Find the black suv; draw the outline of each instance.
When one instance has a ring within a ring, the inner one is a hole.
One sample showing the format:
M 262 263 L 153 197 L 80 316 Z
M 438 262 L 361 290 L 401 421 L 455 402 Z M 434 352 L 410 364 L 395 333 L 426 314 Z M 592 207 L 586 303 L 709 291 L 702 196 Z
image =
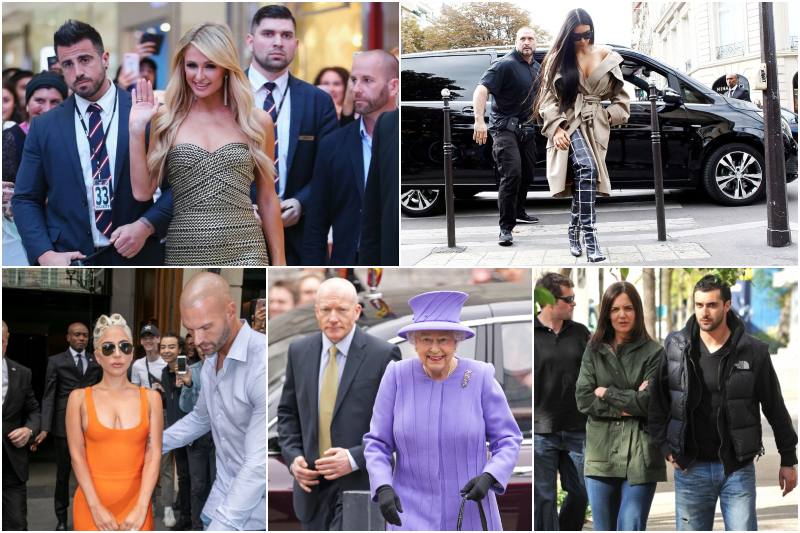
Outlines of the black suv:
M 765 194 L 763 112 L 754 104 L 724 97 L 696 80 L 633 49 L 615 45 L 608 45 L 623 57 L 622 70 L 630 101 L 631 115 L 627 123 L 612 128 L 606 161 L 613 189 L 654 189 L 651 142 L 649 84 L 653 81 L 658 89 L 664 185 L 666 189 L 693 189 L 702 187 L 717 203 L 734 206 L 751 204 Z M 483 74 L 493 62 L 510 52 L 511 48 L 483 48 L 411 54 L 401 56 L 401 125 L 402 211 L 409 216 L 427 216 L 438 212 L 444 205 L 442 89 L 448 88 L 451 95 L 451 126 L 453 146 L 453 173 L 456 198 L 469 198 L 480 192 L 498 190 L 499 178 L 492 155 L 491 138 L 483 147 L 473 141 L 474 114 L 472 95 Z M 786 120 L 781 119 L 787 182 L 797 180 L 797 143 Z M 546 139 L 539 134 L 537 167 L 530 191 L 546 191 Z M 538 49 L 534 56 L 541 63 L 547 50 Z M 492 98 L 485 111 L 487 123 Z

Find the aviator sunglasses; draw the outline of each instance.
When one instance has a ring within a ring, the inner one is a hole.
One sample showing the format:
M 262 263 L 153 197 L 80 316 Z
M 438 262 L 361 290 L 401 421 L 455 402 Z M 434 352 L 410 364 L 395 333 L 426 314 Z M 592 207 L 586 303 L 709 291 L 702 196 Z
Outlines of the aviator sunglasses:
M 562 300 L 566 303 L 568 304 L 572 303 L 575 299 L 575 298 L 574 294 L 573 296 L 563 297 L 555 297 L 556 300 Z
M 117 346 L 114 342 L 106 342 L 101 345 L 101 350 L 104 356 L 110 356 L 114 353 Z M 134 346 L 128 342 L 124 341 L 119 344 L 119 349 L 123 354 L 128 355 L 132 353 Z
M 584 33 L 571 33 L 571 39 L 576 42 L 579 41 L 584 38 L 590 41 L 592 41 L 591 40 L 593 36 L 593 31 L 591 30 Z

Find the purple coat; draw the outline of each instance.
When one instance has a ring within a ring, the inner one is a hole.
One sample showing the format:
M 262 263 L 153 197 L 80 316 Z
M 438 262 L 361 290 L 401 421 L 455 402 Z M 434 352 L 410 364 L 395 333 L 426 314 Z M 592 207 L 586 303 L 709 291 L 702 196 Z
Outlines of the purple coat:
M 500 484 L 492 487 L 483 502 L 489 530 L 503 530 L 494 493 L 503 494 L 518 457 L 522 437 L 500 385 L 495 378 L 493 365 L 462 358 L 451 376 L 442 381 L 435 381 L 426 375 L 418 358 L 389 363 L 382 379 L 375 403 L 369 432 L 364 437 L 366 462 L 373 501 L 377 503 L 376 489 L 385 484 L 390 484 L 400 498 L 403 512 L 399 514 L 403 525 L 398 528 L 387 524 L 388 530 L 455 530 L 461 501 L 460 489 L 483 472 L 489 472 Z M 481 530 L 477 503 L 466 501 L 462 530 Z M 461 387 L 467 370 L 472 372 L 466 387 Z M 393 474 L 390 461 L 396 450 L 396 466 Z M 486 441 L 492 456 L 488 459 Z

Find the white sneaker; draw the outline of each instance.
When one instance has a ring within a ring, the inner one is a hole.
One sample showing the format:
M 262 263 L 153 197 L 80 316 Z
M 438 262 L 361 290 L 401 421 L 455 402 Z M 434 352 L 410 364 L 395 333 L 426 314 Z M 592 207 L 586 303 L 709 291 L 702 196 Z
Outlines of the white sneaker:
M 176 525 L 176 519 L 175 519 L 172 507 L 165 507 L 164 512 L 164 517 L 163 522 L 166 527 L 172 527 Z

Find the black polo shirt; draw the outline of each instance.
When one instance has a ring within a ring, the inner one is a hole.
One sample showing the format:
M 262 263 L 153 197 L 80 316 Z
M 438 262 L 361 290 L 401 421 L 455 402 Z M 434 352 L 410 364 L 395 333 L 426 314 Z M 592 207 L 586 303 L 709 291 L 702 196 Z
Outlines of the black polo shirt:
M 532 105 L 539 87 L 541 68 L 540 64 L 532 58 L 530 65 L 515 49 L 492 65 L 485 73 L 481 79 L 480 84 L 487 88 L 493 96 L 488 131 L 493 134 L 505 129 L 509 117 L 517 117 L 520 124 L 526 123 L 532 114 Z
M 536 315 L 534 322 L 534 433 L 539 434 L 567 431 L 585 431 L 587 417 L 578 411 L 576 399 L 576 384 L 580 371 L 582 357 L 590 336 L 589 330 L 582 324 L 566 319 L 557 335 L 548 327 L 542 324 Z

